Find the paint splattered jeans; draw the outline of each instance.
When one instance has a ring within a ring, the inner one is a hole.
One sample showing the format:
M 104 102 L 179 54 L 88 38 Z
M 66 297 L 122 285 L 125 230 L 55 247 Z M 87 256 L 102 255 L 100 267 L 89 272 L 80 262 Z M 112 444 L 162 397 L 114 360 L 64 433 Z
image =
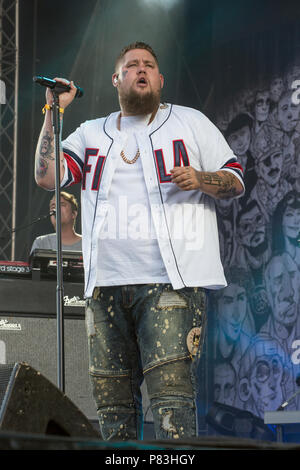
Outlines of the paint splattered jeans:
M 145 379 L 153 416 L 156 439 L 173 439 L 193 437 L 197 436 L 196 387 L 196 370 L 202 345 L 206 320 L 206 301 L 204 289 L 198 288 L 185 288 L 174 291 L 170 284 L 142 284 L 136 285 L 94 288 L 93 297 L 86 300 L 86 321 L 89 349 L 89 370 L 102 438 L 106 440 L 143 440 L 143 419 L 142 398 L 140 390 L 141 382 Z

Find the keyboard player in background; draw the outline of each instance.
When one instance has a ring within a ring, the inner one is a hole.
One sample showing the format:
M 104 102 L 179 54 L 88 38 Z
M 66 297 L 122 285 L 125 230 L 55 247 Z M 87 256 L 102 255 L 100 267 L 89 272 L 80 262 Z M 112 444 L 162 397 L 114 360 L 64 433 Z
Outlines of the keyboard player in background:
M 61 191 L 61 235 L 62 251 L 82 251 L 82 236 L 75 231 L 76 221 L 78 213 L 78 204 L 75 196 L 65 191 Z M 35 249 L 39 249 L 56 250 L 56 233 L 52 233 L 40 236 L 35 239 L 32 245 L 30 254 L 32 254 Z M 55 195 L 51 198 L 49 206 L 50 212 L 55 211 L 56 207 Z M 50 219 L 55 231 L 56 231 L 56 219 L 55 215 L 51 215 Z

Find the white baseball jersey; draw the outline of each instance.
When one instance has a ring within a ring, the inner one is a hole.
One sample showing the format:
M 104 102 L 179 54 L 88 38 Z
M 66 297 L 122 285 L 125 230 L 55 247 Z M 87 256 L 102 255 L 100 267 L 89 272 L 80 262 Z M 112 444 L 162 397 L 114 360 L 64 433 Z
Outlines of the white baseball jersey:
M 143 173 L 150 204 L 152 217 L 161 256 L 170 281 L 174 289 L 199 286 L 212 289 L 222 288 L 227 285 L 220 257 L 218 231 L 214 199 L 197 190 L 183 191 L 172 182 L 170 171 L 174 166 L 191 166 L 199 171 L 214 172 L 221 169 L 234 173 L 243 184 L 243 171 L 232 151 L 221 133 L 211 121 L 200 112 L 194 109 L 170 104 L 160 106 L 153 121 L 145 128 L 136 133 Z M 62 143 L 65 159 L 65 171 L 62 183 L 63 188 L 81 181 L 81 204 L 84 266 L 85 272 L 85 298 L 90 297 L 96 284 L 97 274 L 97 266 L 101 261 L 101 244 L 99 238 L 108 210 L 109 193 L 115 171 L 127 138 L 126 134 L 117 129 L 118 111 L 106 117 L 85 122 Z

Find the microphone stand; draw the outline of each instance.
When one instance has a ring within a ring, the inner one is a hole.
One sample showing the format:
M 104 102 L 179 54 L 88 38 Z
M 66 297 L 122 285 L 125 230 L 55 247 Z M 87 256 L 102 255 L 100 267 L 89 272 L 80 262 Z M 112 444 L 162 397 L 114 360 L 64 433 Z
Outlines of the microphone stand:
M 44 215 L 41 216 L 33 220 L 29 223 L 25 225 L 17 227 L 11 230 L 8 230 L 9 235 L 6 236 L 8 237 L 12 236 L 10 235 L 12 234 L 24 229 L 25 229 L 43 220 L 47 219 L 53 215 L 55 215 L 55 211 L 50 211 L 48 214 Z M 0 239 L 4 239 L 7 237 L 0 237 Z
M 63 393 L 65 390 L 65 366 L 64 343 L 64 326 L 63 303 L 63 296 L 64 292 L 62 266 L 62 252 L 61 229 L 61 215 L 60 192 L 60 135 L 61 131 L 59 105 L 59 98 L 55 90 L 52 90 L 54 102 L 52 108 L 52 121 L 54 134 L 55 148 L 55 179 L 56 183 L 55 187 L 56 193 L 56 232 L 57 254 L 57 276 L 56 299 L 57 321 L 57 377 L 58 387 Z
M 56 224 L 57 246 L 57 285 L 56 294 L 57 316 L 57 334 L 58 362 L 57 366 L 58 372 L 58 386 L 63 392 L 65 387 L 64 364 L 64 332 L 63 309 L 63 298 L 62 263 L 61 225 L 60 194 L 60 123 L 59 100 L 58 95 L 63 92 L 71 90 L 69 86 L 65 86 L 54 80 L 43 77 L 33 77 L 33 81 L 50 88 L 52 92 L 54 101 L 52 108 L 52 121 L 54 133 L 55 147 L 55 158 L 56 162 L 55 167 L 56 211 Z M 79 87 L 77 87 L 76 97 L 81 97 L 83 94 L 83 90 Z
M 293 399 L 298 395 L 300 394 L 300 390 L 299 390 L 296 392 L 291 396 L 283 403 L 278 407 L 276 411 L 283 411 L 286 406 L 289 405 L 289 404 L 292 400 Z

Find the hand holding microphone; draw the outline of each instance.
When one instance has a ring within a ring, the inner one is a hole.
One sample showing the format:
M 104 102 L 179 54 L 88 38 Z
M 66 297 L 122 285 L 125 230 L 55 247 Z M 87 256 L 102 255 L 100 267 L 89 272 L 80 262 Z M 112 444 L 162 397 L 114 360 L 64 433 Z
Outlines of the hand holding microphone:
M 53 102 L 53 91 L 59 96 L 59 103 L 62 108 L 66 108 L 73 100 L 75 97 L 80 98 L 83 94 L 83 89 L 75 85 L 73 81 L 69 81 L 65 79 L 57 77 L 53 79 L 41 76 L 33 77 L 33 81 L 43 86 L 47 87 L 46 94 L 46 100 L 48 105 L 52 106 Z

